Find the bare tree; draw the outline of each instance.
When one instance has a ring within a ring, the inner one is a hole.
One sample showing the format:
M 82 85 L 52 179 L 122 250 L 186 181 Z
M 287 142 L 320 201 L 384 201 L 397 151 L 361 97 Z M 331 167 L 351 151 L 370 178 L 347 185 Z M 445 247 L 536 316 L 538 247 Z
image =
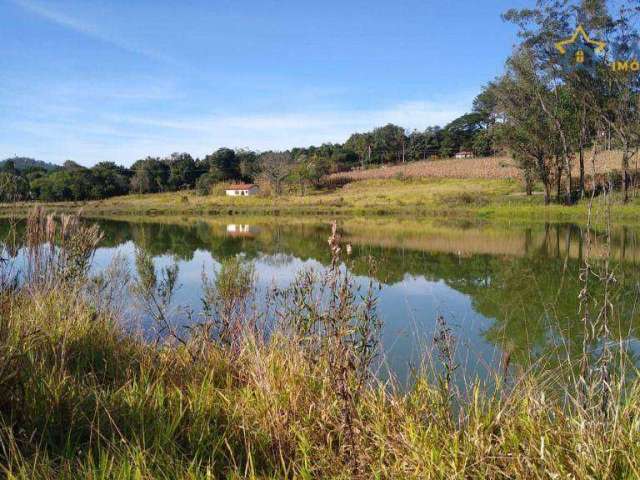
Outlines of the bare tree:
M 276 194 L 280 195 L 282 192 L 282 187 L 283 183 L 290 173 L 293 166 L 292 158 L 290 152 L 267 152 L 261 156 L 260 163 L 262 174 L 264 177 L 270 184 Z

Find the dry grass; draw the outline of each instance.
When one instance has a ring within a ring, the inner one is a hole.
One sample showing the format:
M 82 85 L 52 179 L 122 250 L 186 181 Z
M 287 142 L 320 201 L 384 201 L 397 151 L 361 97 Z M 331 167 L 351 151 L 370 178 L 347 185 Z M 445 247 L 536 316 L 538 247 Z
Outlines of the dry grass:
M 451 159 L 429 160 L 349 172 L 337 173 L 328 178 L 334 182 L 343 179 L 352 181 L 373 179 L 410 178 L 444 178 L 467 179 L 521 179 L 521 173 L 510 156 L 495 156 L 469 159 Z M 621 151 L 604 151 L 599 153 L 596 159 L 596 174 L 620 169 Z M 576 155 L 572 168 L 574 176 L 579 174 L 579 167 Z M 591 165 L 585 165 L 586 173 L 591 173 Z M 589 160 L 589 152 L 585 152 L 585 161 Z
M 595 161 L 595 174 L 604 173 L 621 169 L 622 152 L 614 150 L 610 151 L 604 151 L 598 152 Z M 585 154 L 585 173 L 589 176 L 592 172 L 592 165 L 588 164 L 590 157 L 590 153 L 588 150 Z M 572 168 L 573 174 L 577 176 L 579 173 L 579 167 L 577 157 L 573 163 Z
M 476 178 L 483 179 L 520 179 L 519 169 L 515 166 L 511 157 L 488 157 L 468 159 L 450 159 L 421 161 L 370 169 L 339 173 L 329 176 L 333 180 L 343 178 L 351 180 L 386 179 L 402 177 L 413 178 L 445 178 L 468 179 Z

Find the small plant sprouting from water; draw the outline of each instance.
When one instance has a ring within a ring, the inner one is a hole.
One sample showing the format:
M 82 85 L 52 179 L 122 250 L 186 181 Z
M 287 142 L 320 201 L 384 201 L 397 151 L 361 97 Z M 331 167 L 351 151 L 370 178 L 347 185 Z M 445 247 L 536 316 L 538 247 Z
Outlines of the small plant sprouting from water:
M 611 264 L 612 229 L 611 222 L 611 192 L 613 188 L 612 179 L 607 175 L 602 190 L 600 209 L 595 210 L 595 187 L 589 197 L 588 206 L 587 224 L 583 234 L 585 246 L 584 260 L 579 276 L 582 286 L 578 298 L 583 330 L 582 349 L 577 380 L 576 407 L 581 409 L 586 423 L 591 424 L 592 428 L 601 428 L 605 424 L 618 421 L 620 406 L 614 399 L 624 398 L 624 381 L 627 365 L 623 345 L 620 344 L 620 363 L 616 368 L 612 346 L 611 326 L 614 321 L 616 309 L 613 303 L 614 294 L 617 283 L 615 272 Z M 597 215 L 601 215 L 600 221 L 605 227 L 604 241 L 600 249 L 600 255 L 592 254 L 596 249 L 593 244 L 599 240 L 593 227 Z M 598 145 L 594 143 L 591 158 L 592 175 L 595 179 L 595 161 Z M 592 293 L 597 287 L 600 291 L 599 296 Z
M 290 332 L 305 352 L 309 363 L 326 364 L 332 380 L 332 386 L 340 402 L 341 422 L 340 430 L 344 432 L 341 448 L 343 458 L 351 467 L 353 475 L 359 475 L 365 467 L 358 446 L 361 441 L 358 428 L 359 418 L 358 408 L 364 390 L 372 379 L 372 364 L 379 352 L 381 323 L 377 314 L 377 282 L 370 281 L 365 293 L 361 294 L 346 266 L 341 261 L 342 246 L 337 224 L 333 221 L 328 242 L 331 255 L 331 264 L 323 274 L 313 270 L 306 270 L 299 273 L 292 286 L 279 294 L 280 306 L 275 312 L 285 330 Z M 349 255 L 351 248 L 348 244 L 346 250 Z
M 92 301 L 97 311 L 109 311 L 119 315 L 123 312 L 128 293 L 131 286 L 131 275 L 129 263 L 124 255 L 118 253 L 113 258 L 109 265 L 102 271 L 93 276 L 87 283 L 87 294 Z
M 252 334 L 256 334 L 256 312 L 251 308 L 255 289 L 255 270 L 252 264 L 243 260 L 239 255 L 222 261 L 219 271 L 214 280 L 210 279 L 204 270 L 202 276 L 203 294 L 202 298 L 203 312 L 203 321 L 193 329 L 196 338 L 206 341 L 216 340 L 226 346 L 233 346 L 237 347 L 246 329 L 250 330 Z
M 168 336 L 182 343 L 186 343 L 178 333 L 172 321 L 172 303 L 177 284 L 179 266 L 175 263 L 161 269 L 158 276 L 151 254 L 142 248 L 137 247 L 135 253 L 135 263 L 138 277 L 132 288 L 133 295 L 139 300 L 142 311 L 152 319 L 156 328 L 156 342 Z
M 312 358 L 321 355 L 334 348 L 344 351 L 349 364 L 358 378 L 357 384 L 362 387 L 370 377 L 371 366 L 379 352 L 381 321 L 377 313 L 377 296 L 380 286 L 372 274 L 364 292 L 356 284 L 346 265 L 342 263 L 342 252 L 341 237 L 334 221 L 328 242 L 331 255 L 331 265 L 324 271 L 320 272 L 313 269 L 308 269 L 300 271 L 291 287 L 279 292 L 280 304 L 276 309 L 276 314 L 283 328 L 292 333 Z M 345 249 L 348 255 L 352 250 L 350 245 L 346 245 Z
M 434 342 L 440 360 L 444 370 L 443 377 L 439 377 L 442 387 L 448 398 L 451 398 L 451 387 L 454 374 L 458 367 L 455 361 L 455 348 L 456 340 L 452 330 L 447 323 L 443 315 L 439 315 L 436 322 L 436 332 L 434 336 Z

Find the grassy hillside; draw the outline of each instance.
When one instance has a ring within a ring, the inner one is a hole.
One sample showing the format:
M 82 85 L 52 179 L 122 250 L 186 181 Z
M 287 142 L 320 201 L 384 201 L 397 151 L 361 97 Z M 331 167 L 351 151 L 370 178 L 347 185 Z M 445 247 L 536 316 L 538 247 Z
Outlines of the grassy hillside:
M 449 178 L 468 179 L 472 178 L 493 179 L 520 179 L 520 172 L 510 157 L 504 156 L 489 157 L 466 159 L 451 159 L 429 160 L 408 163 L 333 174 L 328 178 L 333 179 L 345 178 L 352 180 L 383 179 L 400 178 L 404 177 L 411 178 Z
M 516 167 L 512 158 L 508 156 L 494 156 L 469 159 L 452 159 L 430 160 L 353 171 L 334 174 L 328 178 L 335 180 L 343 179 L 356 180 L 404 178 L 430 178 L 485 179 L 521 179 L 521 171 Z M 620 169 L 621 159 L 621 151 L 603 151 L 597 155 L 595 163 L 595 173 L 602 173 Z M 572 166 L 572 174 L 577 177 L 579 173 L 579 166 L 576 159 Z M 585 165 L 585 170 L 588 175 L 593 172 L 593 165 Z M 585 163 L 589 160 L 589 152 L 585 152 Z

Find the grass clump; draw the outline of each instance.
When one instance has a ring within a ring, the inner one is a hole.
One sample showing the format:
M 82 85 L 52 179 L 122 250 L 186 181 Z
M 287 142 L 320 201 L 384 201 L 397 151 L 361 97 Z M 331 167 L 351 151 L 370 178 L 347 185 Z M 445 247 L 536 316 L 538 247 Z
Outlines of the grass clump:
M 327 272 L 302 272 L 294 286 L 273 293 L 270 302 L 273 322 L 268 329 L 254 328 L 253 269 L 239 258 L 226 263 L 215 280 L 207 280 L 202 315 L 191 318 L 206 334 L 185 335 L 178 329 L 160 332 L 154 342 L 125 331 L 123 313 L 104 302 L 105 288 L 96 289 L 86 261 L 71 271 L 57 266 L 70 258 L 91 259 L 96 243 L 86 241 L 73 253 L 63 251 L 75 242 L 42 247 L 56 257 L 36 277 L 21 277 L 5 284 L 0 296 L 0 470 L 6 478 L 512 478 L 635 478 L 640 470 L 640 383 L 609 375 L 606 399 L 583 382 L 568 383 L 565 369 L 537 374 L 528 371 L 515 378 L 497 378 L 491 391 L 478 382 L 470 384 L 465 394 L 456 394 L 447 376 L 432 382 L 427 374 L 418 374 L 409 390 L 401 391 L 392 384 L 381 385 L 371 373 L 378 347 L 375 285 L 359 293 L 343 263 L 345 250 L 334 227 L 329 243 L 333 261 Z M 133 291 L 155 309 L 155 321 L 172 326 L 170 294 L 173 273 L 158 272 L 141 252 L 137 260 L 147 274 L 135 282 Z M 446 324 L 441 319 L 444 362 L 450 357 Z M 60 225 L 56 219 L 38 212 L 28 221 Z M 55 281 L 31 283 L 42 275 Z

